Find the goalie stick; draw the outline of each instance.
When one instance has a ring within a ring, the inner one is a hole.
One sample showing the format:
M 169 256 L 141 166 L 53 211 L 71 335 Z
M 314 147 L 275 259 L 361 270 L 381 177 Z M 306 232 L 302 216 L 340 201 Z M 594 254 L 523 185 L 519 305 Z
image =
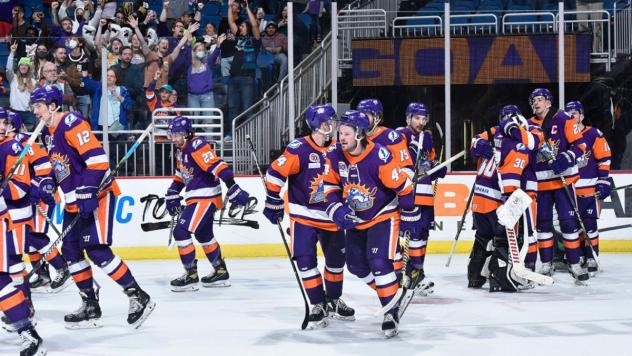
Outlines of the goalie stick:
M 309 305 L 306 294 L 301 279 L 299 275 L 295 264 L 292 258 L 288 243 L 285 236 L 280 220 L 276 222 L 288 257 L 290 262 L 304 302 L 305 312 L 303 321 L 301 325 L 301 329 L 304 330 L 307 328 L 309 321 Z M 259 166 L 254 145 L 249 135 L 246 135 L 246 139 L 258 173 L 262 182 L 264 190 L 265 192 L 266 186 L 265 179 L 263 175 Z
M 522 262 L 520 255 L 520 249 L 518 246 L 515 229 L 513 227 L 505 226 L 506 234 L 508 242 L 508 248 L 514 273 L 518 277 L 543 285 L 551 286 L 554 282 L 553 278 L 532 271 L 526 268 Z M 496 149 L 494 139 L 491 132 L 491 128 L 489 126 L 487 129 L 488 140 L 492 147 L 493 157 L 498 183 L 501 193 L 504 191 L 504 187 L 500 170 L 500 163 L 496 154 Z
M 104 187 L 112 180 L 123 165 L 132 155 L 138 147 L 150 133 L 154 126 L 152 122 L 133 144 L 125 155 L 118 163 L 116 167 L 103 179 L 97 190 L 97 197 Z M 41 267 L 56 246 L 63 241 L 63 240 L 70 232 L 82 216 L 78 213 L 63 230 L 56 240 L 52 242 L 47 251 L 42 254 L 42 258 L 34 265 L 30 273 L 33 274 Z

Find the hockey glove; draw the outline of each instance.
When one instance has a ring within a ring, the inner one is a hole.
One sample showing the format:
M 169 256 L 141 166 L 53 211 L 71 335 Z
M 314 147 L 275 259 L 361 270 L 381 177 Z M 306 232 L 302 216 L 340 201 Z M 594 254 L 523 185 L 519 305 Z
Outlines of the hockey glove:
M 267 195 L 263 212 L 263 214 L 272 224 L 276 224 L 283 219 L 284 212 L 283 207 L 284 209 L 284 204 L 283 200 L 278 197 Z
M 420 176 L 424 176 L 428 170 L 430 170 L 432 167 L 432 162 L 424 158 L 419 162 L 418 175 Z
M 180 195 L 178 191 L 172 189 L 168 189 L 167 195 L 165 197 L 166 206 L 168 213 L 172 216 L 178 215 L 182 208 L 181 201 L 183 199 Z
M 237 184 L 233 184 L 227 191 L 227 195 L 230 203 L 234 205 L 240 206 L 244 206 L 248 204 L 249 198 L 249 194 L 240 188 Z
M 408 232 L 411 238 L 417 237 L 417 234 L 420 233 L 420 229 L 421 209 L 416 207 L 412 210 L 401 210 L 400 232 L 404 233 Z
M 348 205 L 340 203 L 333 203 L 327 210 L 329 216 L 340 228 L 345 230 L 350 229 L 358 225 L 358 222 L 354 212 Z
M 597 181 L 595 188 L 597 193 L 600 200 L 604 200 L 611 195 L 611 186 L 609 181 L 601 179 Z
M 487 159 L 491 159 L 493 155 L 493 151 L 491 146 L 487 140 L 479 139 L 476 144 L 476 145 L 472 150 L 472 156 L 474 159 L 478 159 L 480 157 Z
M 39 181 L 33 181 L 30 192 L 31 204 L 38 204 L 40 199 L 47 205 L 55 205 L 55 196 L 56 186 L 54 180 L 50 177 L 46 177 L 39 179 Z
M 430 175 L 431 179 L 434 180 L 441 178 L 444 178 L 447 172 L 447 166 L 445 166 Z M 438 160 L 433 162 L 433 167 L 439 164 Z
M 93 212 L 98 208 L 97 187 L 93 186 L 83 186 L 76 189 L 77 204 L 81 217 L 86 218 L 92 216 Z
M 557 157 L 550 165 L 551 169 L 553 170 L 555 174 L 560 174 L 575 164 L 575 160 L 571 154 L 567 152 L 561 152 Z

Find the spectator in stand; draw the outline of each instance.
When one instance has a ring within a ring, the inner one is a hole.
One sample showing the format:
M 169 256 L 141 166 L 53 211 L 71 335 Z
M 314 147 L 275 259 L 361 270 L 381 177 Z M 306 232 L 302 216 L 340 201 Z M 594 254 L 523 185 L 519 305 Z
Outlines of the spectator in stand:
M 117 71 L 120 84 L 125 87 L 128 91 L 133 103 L 133 107 L 128 112 L 128 126 L 133 129 L 144 129 L 148 124 L 146 117 L 147 110 L 144 101 L 143 91 L 144 63 L 133 64 L 133 51 L 131 47 L 123 47 L 118 64 L 112 67 Z
M 35 79 L 38 80 L 42 79 L 44 77 L 43 70 L 44 64 L 49 62 L 49 55 L 48 48 L 45 42 L 43 41 L 37 45 L 35 55 L 34 72 L 35 70 Z
M 207 23 L 204 28 L 204 34 L 202 37 L 205 44 L 208 50 L 212 52 L 216 47 L 218 47 L 217 43 L 218 39 L 218 33 L 216 28 L 214 24 L 212 23 Z
M 297 65 L 302 60 L 302 56 L 307 53 L 311 50 L 312 44 L 307 40 L 309 37 L 309 31 L 302 21 L 299 20 L 295 15 L 293 25 L 294 23 L 294 39 L 305 39 L 303 40 L 294 40 L 294 65 Z M 288 12 L 287 6 L 284 6 L 279 16 L 280 19 L 277 23 L 277 31 L 281 33 L 287 37 L 288 32 L 287 31 L 287 10 Z
M 602 19 L 603 15 L 600 11 L 602 11 L 604 4 L 603 0 L 576 0 L 576 7 L 577 11 L 587 11 L 585 12 L 576 14 L 578 21 L 587 21 L 579 23 L 579 31 L 584 32 L 592 31 L 593 35 L 592 48 L 593 52 L 602 52 L 603 44 L 603 37 L 602 23 L 596 21 Z M 588 20 L 594 21 L 593 22 L 588 22 Z
M 265 30 L 269 21 L 265 20 L 265 14 L 266 16 L 264 9 L 261 7 L 257 7 L 255 10 L 256 17 L 257 23 L 259 27 L 260 33 L 263 33 Z
M 19 60 L 17 73 L 14 72 L 14 57 L 17 52 L 19 42 L 15 41 L 11 44 L 10 53 L 7 60 L 6 69 L 7 80 L 10 84 L 10 106 L 13 111 L 19 114 L 29 131 L 33 129 L 35 125 L 35 118 L 30 107 L 30 96 L 32 92 L 36 87 L 37 82 L 34 78 L 33 61 L 28 57 L 23 57 Z
M 45 20 L 45 15 L 43 11 L 43 5 L 39 4 L 34 6 L 31 18 L 31 26 L 36 29 L 38 34 L 38 38 L 45 38 L 49 37 L 48 26 Z
M 121 40 L 117 38 L 104 38 L 103 33 L 105 27 L 109 26 L 106 19 L 100 19 L 98 27 L 95 38 L 95 44 L 98 56 L 101 57 L 103 45 L 104 42 L 109 42 L 109 46 L 107 48 L 107 56 L 106 60 L 109 68 L 117 63 L 120 53 L 120 49 L 122 48 L 123 44 Z M 111 27 L 110 30 L 111 33 Z
M 91 76 L 95 75 L 94 60 L 92 54 L 86 46 L 83 38 L 78 37 L 69 39 L 68 44 L 70 51 L 67 57 L 66 64 L 67 62 L 66 71 L 67 79 L 76 97 L 77 103 L 76 109 L 88 120 L 90 117 L 91 94 L 86 88 L 83 81 L 83 72 L 85 71 Z
M 18 41 L 18 47 L 16 51 L 16 56 L 22 57 L 26 55 L 25 47 L 26 33 L 27 29 L 30 27 L 29 23 L 25 21 L 24 16 L 24 9 L 22 5 L 15 5 L 12 10 L 12 21 L 11 36 L 12 40 Z
M 230 29 L 236 39 L 230 42 L 233 47 L 234 55 L 229 77 L 228 86 L 229 119 L 225 121 L 225 125 L 224 132 L 226 132 L 225 141 L 232 141 L 232 130 L 231 126 L 232 120 L 251 106 L 254 102 L 256 67 L 256 59 L 261 45 L 259 29 L 254 15 L 246 2 L 246 9 L 249 20 L 249 22 L 236 23 L 233 12 L 228 12 L 228 18 Z M 235 0 L 229 0 L 229 5 L 233 4 Z
M 181 20 L 183 15 L 189 12 L 189 0 L 172 0 L 168 1 L 163 1 L 163 10 L 166 10 L 165 19 L 162 21 L 168 22 L 168 25 L 172 25 L 175 20 Z
M 221 49 L 220 59 L 221 69 L 221 73 L 225 84 L 227 84 L 235 51 L 234 43 L 235 37 L 230 29 L 228 17 L 223 17 L 220 22 L 218 30 L 218 34 L 226 34 L 227 38 L 220 47 Z M 233 1 L 229 3 L 228 13 L 231 14 L 234 20 L 238 24 L 245 20 L 240 17 L 241 7 L 240 2 Z
M 308 0 L 307 6 L 304 11 L 309 15 L 311 19 L 310 30 L 310 38 L 312 42 L 319 43 L 321 42 L 321 27 L 320 20 L 324 11 L 324 6 L 322 0 Z
M 54 45 L 64 45 L 66 38 L 76 35 L 81 35 L 82 26 L 73 26 L 73 21 L 69 17 L 65 17 L 60 21 L 58 16 L 59 2 L 52 2 L 51 5 L 52 22 L 55 26 L 51 32 L 51 38 Z
M 131 64 L 144 64 L 145 62 L 145 56 L 142 50 L 142 44 L 138 36 L 139 35 L 133 34 L 131 38 L 130 45 L 130 49 L 132 52 Z
M 212 72 L 212 67 L 218 59 L 220 49 L 216 47 L 213 52 L 209 53 L 206 49 L 204 42 L 199 42 L 194 45 L 193 50 L 192 61 L 187 69 L 188 79 L 188 107 L 193 108 L 211 108 L 215 107 L 215 103 L 213 91 L 214 82 Z M 219 46 L 223 42 L 226 36 L 222 35 L 218 39 Z M 208 113 L 198 111 L 197 115 L 203 115 Z M 211 124 L 212 119 L 204 123 Z M 211 132 L 211 129 L 207 129 L 206 132 Z
M 148 88 L 153 78 L 157 72 L 161 74 L 157 79 L 157 85 L 160 87 L 168 83 L 168 75 L 170 68 L 182 50 L 186 45 L 188 41 L 192 39 L 190 36 L 181 36 L 180 40 L 172 52 L 169 54 L 169 40 L 165 38 L 160 39 L 154 51 L 150 50 L 148 45 L 140 31 L 137 19 L 129 20 L 130 24 L 141 43 L 142 49 L 145 56 L 145 65 L 144 88 Z M 196 24 L 191 25 L 196 27 Z
M 67 56 L 66 44 L 62 45 L 58 44 L 53 47 L 52 55 L 53 53 L 53 63 L 57 66 L 60 71 L 65 71 L 67 64 L 66 62 Z M 76 46 L 76 39 L 72 36 L 68 36 L 70 37 L 66 37 L 69 48 L 71 44 L 74 40 Z
M 174 20 L 171 25 L 171 32 L 169 33 L 167 25 L 165 21 L 167 16 L 167 11 L 170 5 L 169 0 L 163 4 L 163 9 L 160 16 L 158 28 L 158 36 L 172 36 L 168 38 L 169 46 L 169 52 L 173 52 L 178 45 L 181 39 L 187 34 L 192 34 L 198 30 L 201 24 L 193 22 L 185 32 L 185 23 L 180 19 Z M 168 76 L 169 82 L 182 96 L 186 97 L 187 89 L 187 75 L 186 71 L 187 65 L 191 60 L 191 49 L 188 43 L 185 42 L 184 48 L 175 57 L 173 64 L 169 68 Z M 184 104 L 184 101 L 178 104 Z
M 106 82 L 107 88 L 107 116 L 100 115 L 100 109 L 102 93 L 102 84 L 98 81 L 89 79 L 87 71 L 83 71 L 83 81 L 86 88 L 92 95 L 92 113 L 90 122 L 93 130 L 102 129 L 106 123 L 109 131 L 119 131 L 128 129 L 127 112 L 132 108 L 132 101 L 126 88 L 120 85 L 117 81 L 117 72 L 113 69 L 108 69 Z M 116 138 L 121 134 L 115 134 L 110 137 Z
M 280 80 L 287 75 L 288 65 L 288 60 L 287 53 L 288 49 L 287 44 L 287 37 L 277 31 L 277 25 L 273 22 L 269 22 L 265 29 L 265 33 L 262 39 L 264 49 L 274 55 L 274 63 L 279 66 L 279 73 L 278 80 Z
M 48 85 L 55 85 L 61 91 L 62 95 L 62 111 L 73 111 L 71 110 L 76 104 L 75 97 L 70 85 L 66 82 L 65 78 L 61 77 L 58 67 L 52 62 L 47 62 L 43 68 L 44 78 L 40 80 L 38 84 L 39 86 Z
M 156 71 L 152 80 L 147 87 L 145 94 L 146 102 L 149 112 L 152 113 L 157 109 L 162 108 L 167 108 L 176 107 L 177 103 L 171 99 L 174 90 L 171 85 L 167 84 L 162 85 L 158 90 L 158 96 L 155 91 L 157 80 L 162 76 L 161 70 Z M 164 125 L 168 125 L 169 121 L 164 119 L 158 119 L 155 124 Z M 160 134 L 166 135 L 166 129 L 162 129 L 155 131 Z M 156 113 L 156 117 L 169 115 L 169 113 Z M 177 111 L 170 114 L 180 115 Z

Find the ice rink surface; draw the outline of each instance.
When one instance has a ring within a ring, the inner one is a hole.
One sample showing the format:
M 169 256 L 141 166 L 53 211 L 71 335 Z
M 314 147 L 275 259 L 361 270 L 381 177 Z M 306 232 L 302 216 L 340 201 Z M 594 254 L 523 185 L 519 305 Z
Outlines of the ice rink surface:
M 320 355 L 377 355 L 381 356 L 404 355 L 573 355 L 630 355 L 632 342 L 632 254 L 608 254 L 601 257 L 605 271 L 586 286 L 575 286 L 566 271 L 555 274 L 556 284 L 518 293 L 490 293 L 486 290 L 466 289 L 466 255 L 457 255 L 449 269 L 444 266 L 447 255 L 430 255 L 426 263 L 426 274 L 436 283 L 434 295 L 414 299 L 400 324 L 400 335 L 393 339 L 385 340 L 380 329 L 381 319 L 372 315 L 379 309 L 376 294 L 355 277 L 346 272 L 343 299 L 356 310 L 357 321 L 352 322 L 332 321 L 327 329 L 300 331 L 304 308 L 288 259 L 272 258 L 227 260 L 232 286 L 228 288 L 211 289 L 201 288 L 198 292 L 174 293 L 169 290 L 169 281 L 183 273 L 179 261 L 130 261 L 129 266 L 143 288 L 149 292 L 157 303 L 156 310 L 139 330 L 130 329 L 125 320 L 129 302 L 119 287 L 100 271 L 94 273 L 101 286 L 102 328 L 89 330 L 66 330 L 63 324 L 63 315 L 79 307 L 80 299 L 74 284 L 57 295 L 34 294 L 37 328 L 51 355 Z M 0 355 L 18 355 L 17 335 L 0 331 Z M 208 262 L 200 261 L 200 275 L 208 273 Z

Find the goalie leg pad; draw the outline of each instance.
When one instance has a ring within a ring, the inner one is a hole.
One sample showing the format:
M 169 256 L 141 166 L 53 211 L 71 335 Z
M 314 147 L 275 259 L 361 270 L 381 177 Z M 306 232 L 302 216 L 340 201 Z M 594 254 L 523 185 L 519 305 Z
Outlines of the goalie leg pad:
M 506 247 L 496 247 L 491 257 L 489 265 L 490 279 L 490 283 L 489 292 L 497 292 L 501 291 L 506 292 L 516 292 L 521 284 L 521 283 L 512 276 L 512 264 L 508 262 L 508 252 Z
M 475 236 L 475 240 L 469 258 L 468 267 L 468 288 L 479 288 L 483 286 L 486 281 L 486 277 L 481 274 L 484 268 L 486 261 L 491 254 L 492 247 L 490 237 L 483 236 L 477 233 Z

